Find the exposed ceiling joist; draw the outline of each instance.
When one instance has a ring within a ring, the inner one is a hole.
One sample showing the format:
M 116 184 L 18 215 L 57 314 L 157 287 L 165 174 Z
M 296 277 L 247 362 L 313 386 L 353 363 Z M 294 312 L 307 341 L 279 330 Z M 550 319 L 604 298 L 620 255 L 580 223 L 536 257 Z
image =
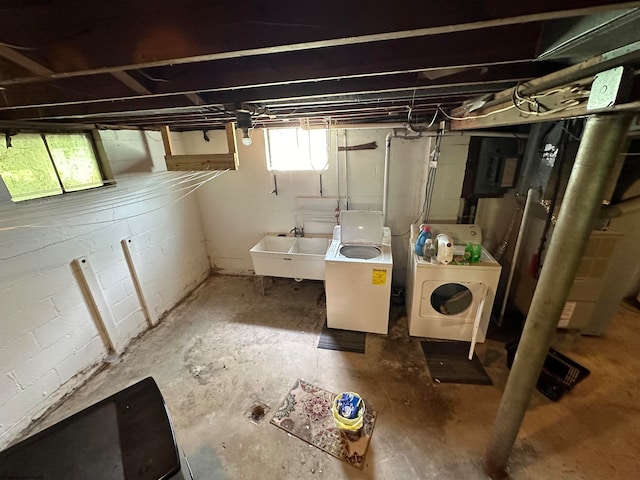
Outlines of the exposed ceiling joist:
M 108 73 L 117 71 L 322 49 L 335 46 L 355 45 L 515 25 L 588 14 L 608 9 L 620 9 L 638 6 L 639 2 L 583 0 L 539 0 L 535 2 L 504 2 L 500 0 L 477 1 L 471 9 L 465 0 L 449 0 L 444 8 L 431 2 L 404 0 L 376 3 L 375 8 L 363 8 L 337 1 L 334 9 L 327 2 L 301 5 L 293 0 L 280 0 L 277 5 L 269 2 L 256 2 L 253 8 L 228 2 L 196 3 L 190 9 L 175 3 L 139 0 L 134 8 L 122 0 L 92 7 L 90 13 L 75 8 L 72 15 L 57 5 L 37 4 L 16 13 L 30 36 L 15 32 L 12 43 L 25 45 L 43 55 L 53 67 L 53 72 L 43 76 L 3 79 L 2 85 Z M 105 37 L 112 39 L 108 49 L 98 60 L 92 53 L 104 44 Z M 0 31 L 6 31 L 7 24 L 15 21 L 16 16 L 4 15 L 0 21 Z M 65 38 L 60 38 L 60 32 L 65 32 Z M 29 9 L 32 15 L 24 18 Z
M 145 96 L 159 96 L 176 94 L 216 92 L 234 89 L 282 85 L 385 76 L 422 72 L 439 68 L 471 68 L 487 66 L 515 65 L 532 61 L 535 57 L 535 42 L 540 32 L 540 25 L 533 24 L 522 28 L 509 26 L 482 33 L 468 32 L 428 39 L 412 39 L 395 42 L 373 50 L 362 45 L 341 47 L 312 55 L 302 52 L 289 53 L 270 58 L 237 59 L 156 70 L 149 77 L 158 80 L 154 85 L 153 92 Z M 6 85 L 4 96 L 0 98 L 0 107 L 31 106 L 44 106 L 121 99 L 108 96 L 98 84 L 94 92 L 76 88 L 79 78 L 69 78 L 51 83 L 57 87 L 55 91 L 35 85 Z M 483 42 L 487 50 L 470 49 L 468 45 Z M 414 85 L 416 81 L 414 76 L 406 86 Z M 504 45 L 506 37 L 515 40 Z M 124 99 L 132 97 L 125 94 Z
M 0 56 L 22 67 L 28 71 L 40 77 L 46 76 L 55 72 L 30 58 L 20 53 L 16 50 L 7 46 L 0 44 Z
M 111 75 L 128 87 L 133 91 L 139 95 L 150 95 L 153 93 L 148 88 L 143 85 L 126 72 L 122 71 L 116 71 L 111 73 Z
M 516 84 L 525 96 L 530 88 L 540 88 L 539 80 L 567 65 L 538 59 L 544 32 L 558 32 L 564 24 L 597 25 L 600 19 L 614 17 L 628 30 L 640 17 L 635 9 L 640 3 L 600 0 L 541 0 L 530 3 L 477 0 L 470 9 L 466 0 L 401 0 L 363 5 L 335 0 L 302 5 L 294 0 L 238 2 L 192 2 L 186 5 L 167 0 L 112 0 L 106 3 L 91 2 L 80 10 L 74 2 L 26 2 L 0 6 L 0 122 L 89 122 L 117 127 L 124 125 L 155 128 L 160 123 L 179 130 L 219 128 L 232 119 L 239 108 L 250 111 L 253 126 L 295 124 L 297 120 L 320 122 L 398 122 L 430 120 L 439 107 L 446 111 L 482 95 L 494 95 L 483 108 L 504 105 Z M 640 58 L 626 45 L 616 58 L 608 57 L 609 64 L 623 61 L 640 67 Z M 599 30 L 610 39 L 617 34 L 613 25 Z M 599 56 L 598 41 L 589 41 L 589 49 Z M 579 77 L 592 66 L 573 67 Z
M 515 83 L 539 76 L 551 70 L 544 64 L 518 64 L 497 66 L 491 69 L 483 67 L 466 71 L 451 77 L 443 77 L 433 81 L 418 77 L 415 73 L 353 79 L 335 80 L 251 88 L 230 88 L 213 92 L 201 93 L 200 98 L 204 102 L 196 106 L 217 106 L 247 102 L 262 104 L 279 101 L 293 101 L 303 99 L 325 99 L 332 96 L 366 94 L 374 94 L 378 92 L 405 90 L 405 98 L 414 99 L 430 92 L 437 94 L 447 89 L 467 91 L 474 86 L 490 85 L 494 82 Z M 185 105 L 179 96 L 164 96 L 160 98 L 130 97 L 91 102 L 78 101 L 76 105 L 56 105 L 32 107 L 25 106 L 5 112 L 5 117 L 14 119 L 61 118 L 75 113 L 76 118 L 130 111 L 164 110 Z M 187 107 L 194 111 L 201 111 L 193 107 Z

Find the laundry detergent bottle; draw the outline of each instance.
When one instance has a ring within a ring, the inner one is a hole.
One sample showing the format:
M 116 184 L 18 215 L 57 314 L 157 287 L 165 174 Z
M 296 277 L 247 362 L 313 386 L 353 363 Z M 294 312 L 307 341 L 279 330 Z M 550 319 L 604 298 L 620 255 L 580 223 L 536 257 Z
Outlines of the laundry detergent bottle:
M 416 241 L 415 250 L 416 254 L 420 256 L 424 256 L 424 247 L 427 239 L 431 239 L 431 234 L 430 227 L 425 225 L 419 235 Z

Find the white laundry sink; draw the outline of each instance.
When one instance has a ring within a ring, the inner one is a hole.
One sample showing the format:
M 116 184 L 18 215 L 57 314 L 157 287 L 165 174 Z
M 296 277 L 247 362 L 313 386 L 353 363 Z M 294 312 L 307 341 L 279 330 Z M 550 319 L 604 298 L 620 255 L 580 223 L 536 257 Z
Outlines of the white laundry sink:
M 330 244 L 331 239 L 327 237 L 282 237 L 275 235 L 265 235 L 254 247 L 250 249 L 250 253 L 255 273 L 258 275 L 300 279 L 324 280 L 324 260 L 326 252 Z

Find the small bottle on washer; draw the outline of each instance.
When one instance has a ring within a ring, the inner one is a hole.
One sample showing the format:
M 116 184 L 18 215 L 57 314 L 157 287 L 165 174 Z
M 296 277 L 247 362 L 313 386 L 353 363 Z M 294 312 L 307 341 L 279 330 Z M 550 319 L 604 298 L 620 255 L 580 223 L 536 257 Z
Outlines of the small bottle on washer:
M 433 242 L 431 237 L 430 237 L 425 241 L 424 250 L 424 255 L 423 255 L 425 260 L 431 262 L 431 261 L 434 256 L 434 249 Z
M 427 239 L 431 239 L 431 232 L 429 226 L 424 225 L 416 241 L 415 249 L 415 253 L 420 256 L 424 256 L 424 250 L 425 244 Z

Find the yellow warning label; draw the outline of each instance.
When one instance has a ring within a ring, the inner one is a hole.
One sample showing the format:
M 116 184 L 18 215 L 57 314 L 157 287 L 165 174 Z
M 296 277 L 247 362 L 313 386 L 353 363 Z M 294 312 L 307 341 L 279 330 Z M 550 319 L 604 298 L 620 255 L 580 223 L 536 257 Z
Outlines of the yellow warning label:
M 386 270 L 380 269 L 373 269 L 372 274 L 372 284 L 375 285 L 384 285 L 386 282 Z

